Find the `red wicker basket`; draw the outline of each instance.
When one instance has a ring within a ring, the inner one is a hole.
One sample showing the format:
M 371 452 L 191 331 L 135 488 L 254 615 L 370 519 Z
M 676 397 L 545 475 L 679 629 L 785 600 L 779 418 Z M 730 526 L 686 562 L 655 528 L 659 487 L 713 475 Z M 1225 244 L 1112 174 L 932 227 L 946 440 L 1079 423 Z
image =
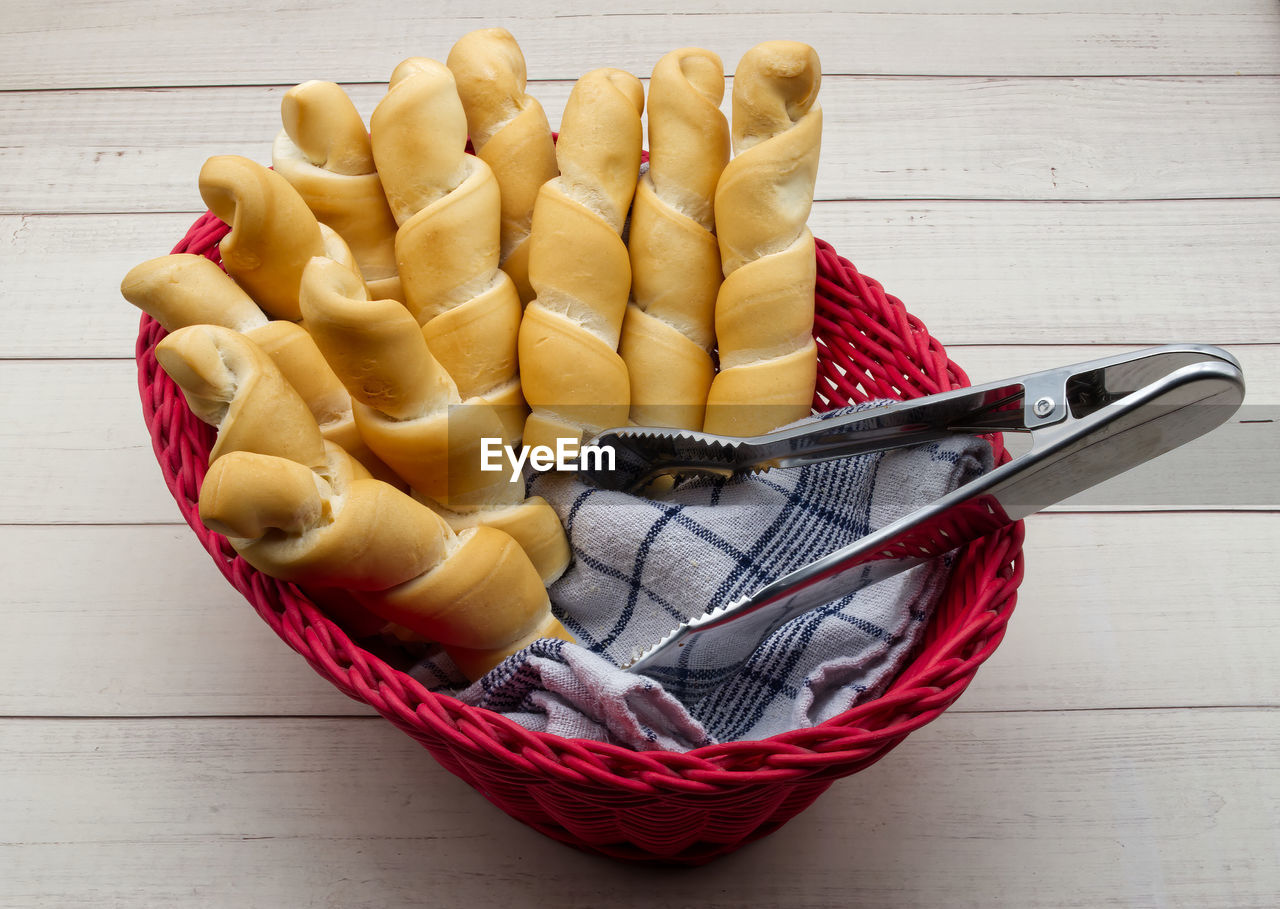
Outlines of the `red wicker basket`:
M 758 740 L 707 746 L 687 753 L 637 752 L 607 744 L 531 732 L 496 714 L 433 692 L 357 644 L 298 588 L 262 575 L 238 558 L 225 539 L 203 528 L 196 506 L 214 433 L 191 414 L 178 388 L 157 365 L 152 351 L 165 332 L 144 315 L 136 348 L 143 412 L 165 479 L 185 518 L 221 570 L 279 636 L 344 693 L 367 704 L 426 747 L 441 764 L 510 815 L 553 838 L 584 849 L 619 858 L 698 864 L 770 833 L 812 803 L 835 780 L 871 766 L 916 729 L 933 720 L 954 702 L 1001 640 L 1022 575 L 1022 526 L 1015 525 L 970 545 L 957 557 L 950 583 L 930 623 L 922 648 L 885 694 L 822 724 Z M 965 376 L 917 319 L 820 240 L 815 331 L 820 351 L 818 408 L 827 408 L 879 397 L 916 397 L 968 384 Z M 174 250 L 218 258 L 217 244 L 228 228 L 209 213 L 198 220 Z M 997 459 L 1007 457 L 996 438 Z

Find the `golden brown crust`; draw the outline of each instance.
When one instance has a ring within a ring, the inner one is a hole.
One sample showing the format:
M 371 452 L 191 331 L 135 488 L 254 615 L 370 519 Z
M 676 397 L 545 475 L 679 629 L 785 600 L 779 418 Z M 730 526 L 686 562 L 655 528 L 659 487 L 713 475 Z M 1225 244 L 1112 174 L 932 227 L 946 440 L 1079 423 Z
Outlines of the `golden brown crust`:
M 636 425 L 693 429 L 701 429 L 704 421 L 706 397 L 714 375 L 714 365 L 707 351 L 673 326 L 632 304 L 628 310 L 619 349 L 630 376 L 630 419 Z
M 451 512 L 483 524 L 489 511 L 520 511 L 521 543 L 533 554 L 555 552 L 565 536 L 548 504 L 525 500 L 522 480 L 511 481 L 509 471 L 482 470 L 481 445 L 485 438 L 512 445 L 521 436 L 526 410 L 517 369 L 517 339 L 523 310 L 515 285 L 499 267 L 502 200 L 498 183 L 485 161 L 465 153 L 468 125 L 452 72 L 440 62 L 413 57 L 396 67 L 387 95 L 373 112 L 372 145 L 397 221 L 396 253 L 407 309 L 419 323 L 430 355 L 456 384 L 457 398 L 447 413 L 407 415 L 368 401 L 370 409 L 356 408 L 357 423 L 369 444 L 421 493 Z M 564 569 L 558 557 L 540 556 L 537 569 L 549 580 Z M 554 534 L 551 542 L 533 540 L 534 531 Z M 415 352 L 408 362 L 419 362 L 422 354 Z
M 729 159 L 729 124 L 719 109 L 724 93 L 724 73 L 720 58 L 712 52 L 701 48 L 683 48 L 667 53 L 655 67 L 650 84 L 649 107 L 649 176 L 659 197 L 707 229 L 714 227 L 713 204 L 714 194 L 720 175 Z
M 262 351 L 268 355 L 286 380 L 304 400 L 323 433 L 327 426 L 351 418 L 351 398 L 331 369 L 306 329 L 297 323 L 274 320 L 245 333 Z
M 518 298 L 510 281 L 503 276 L 502 280 L 468 300 L 466 304 L 452 308 L 431 319 L 421 330 L 428 347 L 453 379 L 463 400 L 487 400 L 495 393 L 511 388 L 514 393 L 514 403 L 523 405 L 517 371 L 517 341 L 521 311 Z M 518 426 L 515 433 L 506 437 L 509 441 L 519 438 Z
M 625 423 L 630 400 L 626 366 L 616 352 L 632 276 L 626 248 L 619 235 L 633 197 L 639 167 L 643 90 L 637 78 L 619 70 L 603 69 L 590 72 L 578 80 L 567 104 L 557 148 L 561 176 L 541 186 L 535 207 L 530 257 L 530 278 L 538 297 L 527 307 L 519 338 L 520 367 L 525 394 L 534 412 L 526 423 L 524 443 L 554 446 L 557 437 L 581 438 L 583 433 Z
M 205 257 L 191 254 L 177 254 L 153 258 L 132 268 L 121 282 L 121 294 L 131 303 L 151 315 L 168 332 L 193 324 L 215 324 L 243 332 L 266 324 L 267 318 L 250 296 L 213 262 Z
M 393 485 L 404 486 L 404 481 L 371 451 L 360 435 L 355 423 L 351 397 L 320 351 L 313 337 L 300 324 L 274 320 L 246 333 L 273 361 L 288 383 L 296 389 L 306 403 L 326 440 L 340 446 L 365 467 L 372 475 Z
M 212 465 L 200 492 L 200 514 L 207 526 L 227 534 L 233 545 L 250 564 L 273 577 L 304 584 L 341 587 L 352 590 L 385 589 L 415 577 L 426 566 L 432 566 L 445 557 L 452 533 L 440 518 L 393 487 L 373 479 L 358 479 L 336 489 L 315 471 L 285 459 L 241 452 L 228 455 Z
M 549 600 L 535 568 L 514 540 L 499 530 L 483 526 L 457 536 L 435 512 L 383 482 L 366 478 L 353 478 L 338 471 L 316 472 L 282 458 L 239 452 L 226 455 L 212 466 L 202 486 L 199 506 L 202 519 L 211 529 L 226 534 L 245 561 L 271 576 L 309 586 L 347 588 L 371 611 L 443 646 L 467 676 L 475 679 L 517 650 L 544 635 L 572 639 L 551 614 Z
M 812 338 L 814 280 L 813 241 L 805 225 L 812 203 L 821 136 L 821 110 L 816 101 L 821 69 L 814 50 L 797 42 L 767 42 L 747 52 L 735 73 L 733 131 L 736 155 L 722 173 L 715 196 L 716 225 L 725 280 L 716 302 L 716 329 L 722 365 L 709 393 L 705 430 L 718 433 L 754 436 L 809 414 L 816 378 L 816 350 Z
M 266 353 L 307 405 L 324 438 L 344 448 L 376 476 L 396 485 L 403 482 L 365 446 L 354 424 L 350 397 L 309 335 L 299 324 L 282 320 L 268 320 L 248 295 L 212 261 L 200 256 L 181 254 L 150 259 L 131 270 L 122 282 L 122 294 L 135 305 L 152 315 L 169 333 L 196 324 L 219 325 L 243 333 Z
M 632 272 L 632 305 L 628 310 L 620 346 L 631 379 L 631 421 L 637 424 L 702 429 L 705 403 L 713 374 L 714 308 L 721 275 L 719 250 L 714 234 L 713 197 L 720 174 L 729 158 L 729 126 L 719 107 L 724 91 L 724 71 L 717 55 L 699 48 L 684 48 L 665 55 L 654 69 L 649 95 L 649 169 L 636 188 L 628 242 Z
M 512 280 L 522 305 L 527 305 L 536 295 L 529 277 L 531 242 L 527 238 L 514 248 L 504 261 L 502 266 L 504 271 Z
M 396 214 L 401 224 L 395 243 L 406 303 L 421 325 L 433 354 L 456 383 L 462 399 L 485 398 L 517 381 L 516 338 L 521 312 L 518 294 L 510 279 L 499 268 L 500 189 L 492 171 L 481 160 L 466 154 L 466 121 L 450 70 L 436 61 L 414 58 L 400 65 L 392 87 L 374 113 L 374 153 L 395 162 L 394 175 L 385 175 L 390 192 L 404 201 Z M 416 168 L 410 154 L 430 144 L 430 154 Z
M 325 508 L 315 472 L 302 464 L 279 457 L 240 458 L 242 467 L 228 469 L 240 455 L 251 454 L 242 452 L 213 461 L 202 485 L 199 501 L 199 511 L 202 521 L 209 530 L 231 537 L 256 540 L 274 530 L 290 533 L 303 533 L 321 523 Z M 264 562 L 272 569 L 275 564 Z
M 526 446 L 541 445 L 554 448 L 558 438 L 568 438 L 577 442 L 601 429 L 625 424 L 629 407 L 629 382 L 625 364 L 615 350 L 598 336 L 581 328 L 579 323 L 540 306 L 530 305 L 520 326 L 520 354 L 524 375 L 524 396 L 534 404 L 534 410 L 525 423 L 524 442 Z M 531 368 L 530 364 L 544 364 L 545 368 Z
M 327 258 L 317 257 L 305 269 L 301 289 L 301 303 L 306 325 L 323 355 L 354 399 L 397 419 L 412 419 L 441 410 L 457 399 L 453 383 L 430 353 L 417 322 L 403 305 L 393 300 L 370 300 L 364 285 L 347 270 Z
M 275 455 L 318 469 L 325 462 L 324 441 L 315 420 L 297 391 L 289 384 L 269 357 L 244 335 L 221 326 L 197 325 L 179 329 L 166 337 L 156 346 L 156 358 L 164 370 L 179 385 L 193 413 L 219 430 L 209 456 L 211 463 L 230 452 L 245 451 Z
M 544 585 L 549 585 L 559 578 L 568 567 L 572 556 L 570 546 L 556 513 L 544 498 L 533 496 L 513 506 L 492 508 L 469 514 L 447 513 L 441 514 L 457 533 L 481 525 L 503 531 L 512 537 L 525 552 L 538 570 Z
M 536 627 L 549 609 L 546 591 L 525 554 L 510 536 L 495 529 L 483 526 L 462 532 L 451 556 L 409 581 L 378 593 L 378 608 L 387 610 L 389 619 L 431 639 L 472 650 L 490 650 L 523 638 Z
M 462 182 L 466 172 L 464 145 L 439 142 L 438 136 L 466 135 L 466 119 L 457 96 L 452 77 L 444 65 L 425 58 L 409 58 L 397 66 L 386 94 L 376 107 L 370 120 L 372 149 L 388 202 L 398 224 L 403 223 Z
M 281 113 L 284 132 L 308 163 L 336 175 L 367 175 L 376 172 L 367 131 L 357 110 L 343 89 L 333 82 L 310 80 L 288 90 L 282 98 Z
M 454 44 L 445 62 L 453 74 L 466 115 L 470 137 L 477 152 L 491 141 L 495 134 L 522 114 L 533 99 L 526 94 L 527 74 L 525 58 L 513 35 L 503 28 L 489 28 L 471 31 Z M 547 139 L 550 145 L 550 131 L 548 126 Z
M 526 62 L 513 36 L 503 28 L 475 30 L 457 41 L 446 61 L 456 80 L 458 93 L 465 110 L 471 139 L 478 156 L 491 167 L 501 191 L 501 265 L 515 283 L 523 304 L 534 298 L 528 278 L 528 238 L 531 228 L 533 210 L 539 187 L 558 174 L 555 147 L 547 117 L 540 103 L 526 92 Z
M 540 499 L 525 500 L 523 480 L 511 481 L 509 470 L 484 470 L 483 439 L 502 440 L 507 407 L 498 393 L 495 404 L 477 397 L 461 402 L 452 383 L 434 359 L 415 320 L 403 305 L 390 301 L 369 301 L 358 281 L 339 266 L 319 258 L 304 273 L 302 301 L 307 323 L 326 357 L 352 394 L 355 423 L 368 446 L 416 491 L 451 512 L 472 513 L 473 521 L 487 523 L 487 515 L 496 508 L 504 521 L 518 521 L 521 541 L 536 558 L 539 572 L 550 581 L 564 569 L 559 547 L 565 535 L 549 505 Z M 538 532 L 552 535 L 550 540 L 537 540 Z M 519 516 L 506 514 L 514 508 Z
M 790 246 L 731 274 L 724 281 L 721 296 L 734 302 L 734 306 L 721 308 L 717 320 L 717 328 L 733 340 L 733 346 L 721 345 L 721 372 L 758 363 L 767 368 L 767 360 L 785 355 L 812 340 L 812 302 L 804 306 L 806 294 L 811 298 L 816 277 L 816 262 L 812 235 L 805 228 Z
M 464 166 L 465 178 L 430 205 L 420 210 L 402 225 L 397 237 L 397 247 L 407 305 L 421 324 L 465 302 L 470 296 L 497 281 L 498 235 L 496 212 L 499 203 L 497 184 L 482 163 L 471 156 L 472 164 Z
M 620 69 L 602 68 L 587 73 L 577 81 L 566 105 L 557 142 L 557 161 L 561 176 L 559 181 L 569 194 L 597 212 L 619 233 L 622 229 L 634 192 L 639 169 L 642 126 L 640 117 L 644 110 L 643 86 L 636 77 Z
M 296 188 L 321 223 L 332 227 L 350 247 L 361 272 L 375 296 L 397 299 L 401 296 L 393 243 L 397 226 L 387 202 L 374 163 L 368 133 L 355 106 L 338 84 L 309 80 L 287 91 L 281 103 L 283 127 L 272 146 L 273 167 Z
M 295 321 L 300 318 L 297 299 L 302 269 L 311 257 L 325 254 L 319 223 L 298 192 L 280 175 L 241 156 L 216 156 L 207 160 L 200 172 L 199 185 L 202 198 L 214 214 L 231 227 L 219 246 L 224 268 L 269 316 Z
M 511 482 L 509 472 L 482 470 L 482 438 L 500 439 L 501 423 L 488 407 L 457 404 L 411 420 L 396 420 L 357 401 L 354 407 L 356 422 L 362 436 L 373 450 L 417 491 L 453 511 L 483 509 L 495 504 L 510 504 L 524 500 L 523 482 Z
M 350 247 L 342 237 L 332 228 L 320 222 L 319 226 L 322 242 L 323 255 L 328 258 L 342 265 L 363 282 L 363 276 L 353 253 Z

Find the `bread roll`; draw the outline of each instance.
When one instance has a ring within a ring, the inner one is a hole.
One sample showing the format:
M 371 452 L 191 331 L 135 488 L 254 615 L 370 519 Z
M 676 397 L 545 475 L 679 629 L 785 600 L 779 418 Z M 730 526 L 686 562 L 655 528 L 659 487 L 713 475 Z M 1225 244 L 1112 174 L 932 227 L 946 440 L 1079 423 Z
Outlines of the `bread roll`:
M 126 300 L 151 316 L 168 332 L 193 324 L 216 324 L 241 332 L 246 332 L 265 325 L 269 320 L 252 298 L 216 264 L 203 256 L 183 253 L 152 258 L 132 268 L 122 280 L 120 291 Z
M 569 561 L 568 543 L 553 509 L 540 497 L 525 499 L 523 479 L 510 480 L 509 467 L 494 471 L 483 470 L 482 444 L 485 439 L 501 440 L 504 428 L 495 408 L 475 399 L 463 403 L 452 380 L 433 355 L 416 321 L 405 306 L 392 300 L 369 300 L 363 284 L 345 268 L 319 257 L 304 270 L 301 307 L 318 346 L 353 397 L 356 423 L 369 447 L 419 493 L 468 525 L 479 523 L 501 527 L 520 543 L 548 584 L 562 573 Z
M 632 280 L 628 254 L 620 235 L 631 204 L 640 165 L 643 90 L 638 78 L 617 69 L 597 69 L 578 79 L 568 100 L 557 145 L 557 160 L 562 175 L 542 185 L 535 205 L 531 237 L 530 279 L 537 296 L 526 309 L 519 336 L 520 369 L 526 398 L 533 410 L 525 424 L 524 445 L 555 446 L 559 437 L 578 441 L 597 430 L 626 423 L 630 401 L 627 368 L 616 351 Z
M 274 319 L 265 325 L 246 333 L 246 337 L 258 345 L 271 359 L 291 386 L 296 389 L 307 404 L 324 438 L 342 448 L 365 467 L 373 477 L 402 488 L 407 483 L 376 455 L 365 442 L 356 424 L 351 396 L 331 368 L 308 331 L 301 325 Z
M 368 133 L 356 108 L 344 91 L 335 83 L 312 80 L 286 91 L 281 104 L 283 128 L 272 145 L 273 167 L 297 190 L 319 221 L 333 228 L 350 246 L 360 271 L 375 297 L 402 299 L 395 259 L 394 241 L 397 225 L 384 196 L 381 181 L 375 169 Z
M 523 304 L 530 302 L 534 295 L 528 279 L 529 238 L 534 204 L 541 185 L 558 174 L 555 147 L 548 119 L 540 103 L 526 92 L 526 63 L 515 38 L 506 29 L 492 28 L 472 31 L 459 40 L 448 54 L 447 63 L 456 80 L 457 90 L 466 115 L 471 141 L 478 156 L 492 169 L 501 192 L 501 267 L 513 279 Z
M 816 379 L 816 349 L 812 335 L 816 273 L 813 238 L 806 225 L 812 202 L 821 137 L 821 110 L 816 98 L 822 76 L 816 51 L 801 43 L 776 41 L 758 45 L 744 56 L 734 77 L 732 130 L 735 155 L 722 174 L 715 194 L 715 218 L 724 275 L 714 314 L 721 366 L 709 393 L 705 430 L 719 434 L 758 435 L 810 414 Z
M 213 262 L 201 256 L 182 254 L 154 258 L 132 268 L 121 283 L 121 292 L 127 300 L 153 317 L 169 332 L 197 324 L 219 325 L 245 334 L 269 356 L 289 384 L 299 393 L 326 439 L 344 448 L 375 476 L 399 486 L 403 482 L 367 448 L 355 425 L 350 395 L 329 366 L 310 335 L 298 323 L 268 319 L 246 293 Z
M 707 395 L 713 378 L 714 309 L 722 271 L 714 227 L 713 198 L 719 177 L 729 158 L 729 125 L 719 108 L 724 92 L 724 72 L 718 55 L 699 48 L 684 48 L 665 55 L 653 70 L 648 99 L 649 169 L 638 185 L 632 210 L 628 243 L 632 273 L 632 297 L 623 326 L 619 351 L 629 372 L 631 397 L 630 419 L 639 425 L 702 429 Z
M 324 242 L 318 221 L 298 192 L 280 175 L 241 156 L 215 156 L 207 160 L 199 174 L 199 191 L 209 209 L 232 228 L 219 245 L 224 268 L 270 317 L 295 321 L 301 318 L 297 300 L 302 269 L 312 256 L 325 255 Z
M 219 325 L 194 325 L 176 330 L 158 343 L 155 350 L 157 361 L 182 391 L 194 415 L 217 428 L 217 437 L 208 457 L 211 464 L 230 452 L 254 452 L 282 457 L 314 469 L 322 469 L 335 456 L 351 462 L 348 470 L 363 477 L 370 474 L 341 448 L 325 441 L 305 402 L 262 349 L 242 334 Z
M 362 275 L 353 252 L 345 240 L 332 228 L 325 224 L 318 224 L 321 235 L 323 253 L 327 257 L 341 264 L 358 277 Z
M 468 126 L 452 75 L 443 64 L 423 58 L 411 58 L 398 66 L 387 94 L 372 116 L 372 146 L 399 226 L 396 249 L 406 304 L 421 325 L 430 350 L 457 385 L 462 400 L 495 406 L 507 427 L 502 436 L 509 443 L 519 438 L 525 411 L 517 371 L 517 334 L 522 312 L 518 294 L 509 277 L 499 267 L 500 190 L 491 170 L 482 160 L 465 153 Z
M 241 452 L 225 455 L 212 465 L 200 492 L 199 513 L 208 528 L 226 534 L 245 561 L 269 575 L 301 584 L 347 588 L 369 610 L 441 645 L 467 677 L 476 679 L 513 653 L 543 636 L 574 640 L 551 613 L 547 594 L 533 565 L 510 537 L 487 526 L 456 535 L 438 515 L 389 485 L 370 478 L 355 478 L 324 466 L 317 471 L 283 458 Z

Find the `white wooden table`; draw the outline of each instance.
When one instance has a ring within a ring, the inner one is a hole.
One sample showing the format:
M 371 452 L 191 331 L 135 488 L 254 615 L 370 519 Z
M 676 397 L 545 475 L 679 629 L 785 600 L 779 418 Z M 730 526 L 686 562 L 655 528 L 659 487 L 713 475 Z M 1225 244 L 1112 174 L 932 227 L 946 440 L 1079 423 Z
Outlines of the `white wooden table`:
M 536 899 L 563 906 L 1263 906 L 1280 905 L 1280 484 L 1275 463 L 1280 396 L 1280 6 L 1273 0 L 988 0 L 836 0 L 831 4 L 655 0 L 615 14 L 596 0 L 446 3 L 302 3 L 255 15 L 247 4 L 5 1 L 0 25 L 0 471 L 0 906 L 522 906 Z M 574 77 L 600 64 L 646 75 L 663 51 L 691 43 L 717 50 L 730 70 L 749 45 L 778 36 L 809 41 L 823 57 L 826 132 L 813 228 L 919 314 L 976 382 L 1152 343 L 1189 339 L 1227 345 L 1243 360 L 1250 389 L 1246 412 L 1174 465 L 1149 470 L 1149 499 L 1058 508 L 1029 522 L 1026 581 L 1006 640 L 956 707 L 867 772 L 843 781 L 775 836 L 700 870 L 636 868 L 570 851 L 513 822 L 435 764 L 418 745 L 314 676 L 224 583 L 167 498 L 141 421 L 131 354 L 138 316 L 115 291 L 129 266 L 168 250 L 201 208 L 194 177 L 206 156 L 234 152 L 267 162 L 282 90 L 309 77 L 345 82 L 367 115 L 396 61 L 413 54 L 441 57 L 465 31 L 504 24 L 522 41 L 536 92 L 556 122 Z

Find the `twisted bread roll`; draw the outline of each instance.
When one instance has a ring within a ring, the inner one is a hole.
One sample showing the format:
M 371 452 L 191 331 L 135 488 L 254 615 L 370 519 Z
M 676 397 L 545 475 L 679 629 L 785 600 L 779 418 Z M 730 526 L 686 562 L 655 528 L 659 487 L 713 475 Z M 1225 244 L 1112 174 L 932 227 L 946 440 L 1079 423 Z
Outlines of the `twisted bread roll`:
M 346 242 L 336 231 L 326 224 L 319 223 L 318 226 L 321 233 L 322 245 L 325 257 L 341 264 L 358 277 L 363 277 L 352 250 Z
M 295 321 L 301 318 L 297 300 L 302 269 L 311 257 L 325 254 L 324 242 L 318 221 L 298 192 L 280 175 L 241 156 L 216 156 L 207 160 L 198 176 L 201 196 L 211 211 L 232 229 L 219 245 L 224 268 L 270 317 Z
M 441 63 L 423 58 L 410 58 L 395 68 L 388 93 L 372 115 L 372 146 L 392 209 L 399 224 L 395 247 L 407 307 L 418 320 L 431 351 L 457 385 L 461 398 L 495 406 L 507 425 L 502 437 L 509 442 L 518 438 L 525 410 L 517 372 L 516 341 L 522 310 L 515 286 L 499 266 L 500 192 L 492 171 L 483 161 L 466 153 L 467 123 L 451 72 Z
M 169 333 L 192 324 L 216 324 L 241 332 L 251 331 L 266 324 L 268 319 L 251 297 L 212 261 L 202 256 L 190 254 L 175 254 L 151 259 L 132 268 L 121 282 L 121 292 L 126 300 L 151 316 Z
M 702 429 L 707 395 L 713 378 L 714 316 L 716 296 L 721 280 L 721 263 L 714 228 L 713 199 L 717 183 L 729 157 L 729 126 L 719 107 L 724 91 L 724 72 L 718 55 L 700 48 L 683 48 L 665 55 L 654 69 L 649 89 L 649 169 L 636 188 L 628 240 L 632 273 L 632 302 L 627 309 L 619 349 L 630 376 L 631 421 L 639 425 Z
M 218 435 L 208 458 L 215 465 L 228 455 L 250 452 L 280 457 L 318 471 L 337 484 L 370 477 L 370 473 L 341 447 L 323 439 L 298 395 L 257 345 L 238 333 L 219 326 L 195 325 L 176 330 L 156 346 L 156 357 L 179 386 L 195 414 L 218 429 Z M 382 630 L 382 623 L 337 589 L 313 591 L 313 599 L 354 634 L 375 634 Z M 275 322 L 269 324 L 296 327 L 293 323 Z
M 375 297 L 401 299 L 400 280 L 396 269 L 394 242 L 397 225 L 384 196 L 381 181 L 375 169 L 369 137 L 359 113 L 345 92 L 335 83 L 312 80 L 286 91 L 281 104 L 283 128 L 272 145 L 273 168 L 297 190 L 319 221 L 333 228 L 350 246 L 361 273 Z
M 495 472 L 483 469 L 482 439 L 502 439 L 503 425 L 494 408 L 479 401 L 462 402 L 456 386 L 433 355 L 415 319 L 403 305 L 391 300 L 370 301 L 363 285 L 352 273 L 329 260 L 317 258 L 303 271 L 302 306 L 308 326 L 319 347 L 352 396 L 356 423 L 366 443 L 419 493 L 457 514 L 462 525 L 478 522 L 504 530 L 518 541 L 548 583 L 562 573 L 569 561 L 568 543 L 554 510 L 540 497 L 525 499 L 523 480 L 511 481 L 509 465 Z
M 555 446 L 557 438 L 580 441 L 585 433 L 626 423 L 630 401 L 627 368 L 616 351 L 632 279 L 627 250 L 620 236 L 634 193 L 640 161 L 643 88 L 636 77 L 617 69 L 598 69 L 585 74 L 573 87 L 562 121 L 556 152 L 561 176 L 542 185 L 534 209 L 530 257 L 530 279 L 537 296 L 526 309 L 519 336 L 520 365 L 526 398 L 534 410 L 525 423 L 524 444 Z
M 225 534 L 245 560 L 268 575 L 306 585 L 345 587 L 369 610 L 441 644 L 465 675 L 474 680 L 534 640 L 546 637 L 574 640 L 550 611 L 550 602 L 535 569 L 511 537 L 486 526 L 457 535 L 434 512 L 385 483 L 371 479 L 349 479 L 340 472 L 318 472 L 286 459 L 241 452 L 225 456 L 212 465 L 202 487 L 199 504 L 201 518 L 210 529 Z
M 333 457 L 350 461 L 349 472 L 366 477 L 369 473 L 339 447 L 325 441 L 304 401 L 261 348 L 240 333 L 218 325 L 195 325 L 178 329 L 158 343 L 155 350 L 157 361 L 182 391 L 194 415 L 217 428 L 217 437 L 208 457 L 211 464 L 229 452 L 244 451 L 280 456 L 313 469 L 322 469 Z
M 214 263 L 200 255 L 180 254 L 155 258 L 132 268 L 122 281 L 121 293 L 130 302 L 156 319 L 169 332 L 200 323 L 218 325 L 243 333 L 270 357 L 285 379 L 304 400 L 325 439 L 344 448 L 378 478 L 397 485 L 403 482 L 367 448 L 355 424 L 350 395 L 327 363 L 311 336 L 298 324 L 281 320 L 269 321 L 252 299 Z
M 816 349 L 812 335 L 816 270 L 813 238 L 805 225 L 812 203 L 821 136 L 821 110 L 816 98 L 822 75 L 816 51 L 804 44 L 780 41 L 761 44 L 744 55 L 733 80 L 733 142 L 736 155 L 722 173 L 715 196 L 716 225 L 725 279 L 718 294 L 715 319 L 721 366 L 709 393 L 705 430 L 734 435 L 759 435 L 809 414 L 816 382 Z
M 456 80 L 458 94 L 465 111 L 472 144 L 479 158 L 491 167 L 501 191 L 501 265 L 517 287 L 522 303 L 528 304 L 535 296 L 528 278 L 529 238 L 534 204 L 541 185 L 558 174 L 555 147 L 547 117 L 540 103 L 526 92 L 526 61 L 514 37 L 504 28 L 476 30 L 462 37 L 451 50 L 446 61 Z

